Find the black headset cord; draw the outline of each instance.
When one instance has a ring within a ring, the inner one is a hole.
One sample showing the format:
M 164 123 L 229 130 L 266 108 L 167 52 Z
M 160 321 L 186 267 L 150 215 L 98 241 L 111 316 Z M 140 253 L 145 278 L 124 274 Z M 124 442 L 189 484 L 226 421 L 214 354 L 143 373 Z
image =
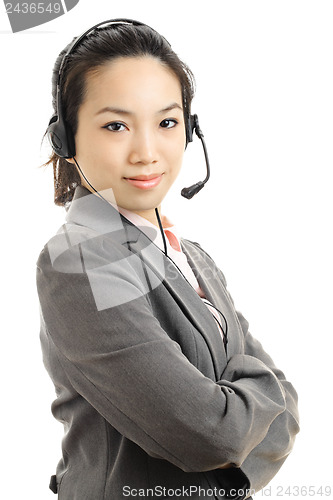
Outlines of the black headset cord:
M 94 188 L 85 175 L 82 170 L 77 161 L 75 157 L 73 157 L 73 159 L 78 169 L 83 177 L 87 183 L 99 197 L 107 203 L 109 204 L 109 202 Z
M 158 223 L 162 237 L 164 246 L 164 252 L 166 257 L 168 257 L 167 251 L 167 247 L 165 235 L 160 218 L 157 206 L 155 209 L 155 212 Z

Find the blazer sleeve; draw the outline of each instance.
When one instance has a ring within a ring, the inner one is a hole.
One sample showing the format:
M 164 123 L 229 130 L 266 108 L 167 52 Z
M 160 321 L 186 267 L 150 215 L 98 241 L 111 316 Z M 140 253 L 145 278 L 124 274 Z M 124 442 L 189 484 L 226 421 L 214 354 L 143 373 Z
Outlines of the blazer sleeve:
M 272 359 L 264 350 L 260 342 L 253 337 L 249 332 L 248 327 L 248 323 L 240 312 L 237 312 L 238 317 L 244 333 L 245 341 L 245 351 L 246 355 L 254 357 L 264 363 L 274 374 L 279 381 L 282 387 L 286 404 L 285 411 L 278 415 L 268 428 L 265 438 L 251 452 L 242 464 L 242 469 L 250 480 L 251 487 L 258 491 L 268 484 L 278 471 L 290 453 L 292 449 L 296 436 L 299 430 L 298 396 L 293 386 L 286 378 L 283 372 L 276 367 Z
M 285 410 L 279 414 L 266 429 L 266 434 L 263 440 L 256 446 L 252 450 L 242 463 L 241 468 L 248 478 L 251 484 L 251 488 L 257 491 L 265 487 L 278 471 L 290 453 L 292 449 L 296 436 L 300 429 L 299 424 L 298 399 L 297 393 L 294 387 L 286 378 L 284 374 L 275 364 L 272 359 L 265 351 L 260 342 L 253 337 L 249 331 L 249 323 L 239 311 L 235 310 L 238 319 L 244 336 L 244 357 L 250 356 L 263 363 L 265 367 L 273 373 L 280 384 L 285 400 Z M 237 355 L 231 358 L 223 375 L 229 380 L 237 380 L 239 375 L 239 368 L 241 364 L 242 355 Z M 227 289 L 227 285 L 225 277 L 221 270 L 217 267 L 210 255 L 197 243 L 193 242 L 212 262 L 216 272 L 215 275 L 219 276 L 233 306 L 234 302 Z
M 124 436 L 136 443 L 152 457 L 166 459 L 186 472 L 205 471 L 219 468 L 229 464 L 240 467 L 254 450 L 261 444 L 270 428 L 282 428 L 280 434 L 284 435 L 286 431 L 279 423 L 285 422 L 286 405 L 289 401 L 284 384 L 279 377 L 279 373 L 267 365 L 265 355 L 255 356 L 249 339 L 248 353 L 231 359 L 221 380 L 216 383 L 202 374 L 183 354 L 179 345 L 170 338 L 151 311 L 150 294 L 142 284 L 142 262 L 138 259 L 124 258 L 124 248 L 108 247 L 105 241 L 92 240 L 84 249 L 82 243 L 50 253 L 48 244 L 41 253 L 37 265 L 37 285 L 41 308 L 42 328 L 72 387 Z M 100 297 L 115 296 L 115 304 L 99 309 Z M 110 264 L 110 253 L 114 256 Z

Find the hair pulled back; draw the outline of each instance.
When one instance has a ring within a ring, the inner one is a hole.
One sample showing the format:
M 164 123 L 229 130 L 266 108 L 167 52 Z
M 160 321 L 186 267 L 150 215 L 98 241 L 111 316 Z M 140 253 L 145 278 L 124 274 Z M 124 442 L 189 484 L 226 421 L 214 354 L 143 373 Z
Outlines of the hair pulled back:
M 193 98 L 195 84 L 193 75 L 186 64 L 182 62 L 166 40 L 153 29 L 145 25 L 119 24 L 112 24 L 96 30 L 87 35 L 67 58 L 62 73 L 61 83 L 62 101 L 66 122 L 75 136 L 78 125 L 78 111 L 85 97 L 87 76 L 104 65 L 119 57 L 132 57 L 153 56 L 174 73 L 181 85 L 184 114 L 185 121 L 189 118 L 191 102 Z M 53 152 L 47 164 L 53 163 L 54 181 L 54 201 L 56 205 L 68 206 L 73 198 L 76 187 L 81 184 L 81 179 L 75 166 Z M 53 107 L 55 112 L 57 103 L 56 98 L 59 70 L 63 59 L 73 41 L 63 49 L 57 58 L 53 69 L 52 86 Z

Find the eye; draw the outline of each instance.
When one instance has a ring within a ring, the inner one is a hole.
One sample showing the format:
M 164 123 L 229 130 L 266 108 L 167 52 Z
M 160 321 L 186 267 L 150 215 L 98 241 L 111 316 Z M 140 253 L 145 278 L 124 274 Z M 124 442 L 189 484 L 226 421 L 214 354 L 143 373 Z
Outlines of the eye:
M 160 123 L 160 127 L 169 129 L 175 127 L 178 123 L 178 121 L 173 119 L 165 119 Z
M 103 127 L 104 128 L 112 132 L 120 132 L 124 130 L 126 130 L 126 126 L 123 123 L 119 122 L 113 122 L 108 124 Z

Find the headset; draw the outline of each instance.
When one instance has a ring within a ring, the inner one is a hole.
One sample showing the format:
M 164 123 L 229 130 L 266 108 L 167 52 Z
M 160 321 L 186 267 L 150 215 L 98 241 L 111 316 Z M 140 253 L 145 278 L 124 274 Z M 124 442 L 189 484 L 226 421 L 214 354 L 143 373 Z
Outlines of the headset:
M 62 98 L 62 84 L 63 76 L 69 57 L 83 40 L 96 30 L 101 29 L 107 25 L 116 25 L 127 24 L 135 26 L 146 26 L 156 32 L 153 28 L 141 22 L 125 18 L 119 18 L 101 22 L 93 26 L 77 37 L 72 42 L 64 55 L 59 68 L 57 81 L 56 96 L 56 112 L 50 119 L 46 134 L 55 153 L 60 157 L 66 159 L 75 157 L 76 152 L 74 135 L 70 127 L 66 121 Z M 205 157 L 207 173 L 206 178 L 187 188 L 182 188 L 181 195 L 188 199 L 192 198 L 196 194 L 204 187 L 210 176 L 210 169 L 208 155 L 202 132 L 199 125 L 198 117 L 195 113 L 194 115 L 185 116 L 186 144 L 193 141 L 193 131 L 201 139 Z M 170 43 L 163 37 L 167 44 L 171 47 Z

